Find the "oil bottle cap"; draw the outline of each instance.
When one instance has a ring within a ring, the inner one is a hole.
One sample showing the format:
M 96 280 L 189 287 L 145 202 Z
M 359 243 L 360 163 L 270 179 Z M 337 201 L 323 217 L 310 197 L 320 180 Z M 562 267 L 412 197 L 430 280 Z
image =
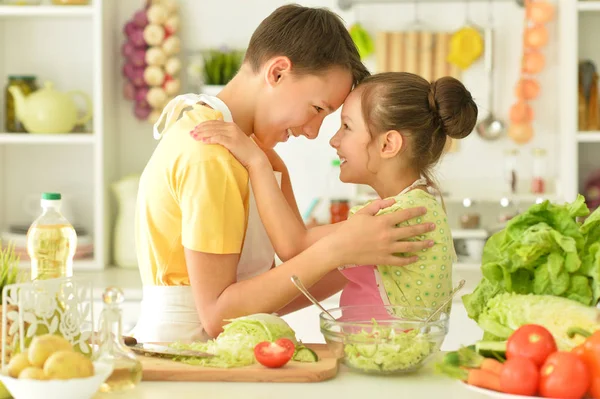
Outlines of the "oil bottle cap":
M 61 195 L 60 193 L 44 192 L 42 195 L 41 199 L 44 200 L 61 200 Z

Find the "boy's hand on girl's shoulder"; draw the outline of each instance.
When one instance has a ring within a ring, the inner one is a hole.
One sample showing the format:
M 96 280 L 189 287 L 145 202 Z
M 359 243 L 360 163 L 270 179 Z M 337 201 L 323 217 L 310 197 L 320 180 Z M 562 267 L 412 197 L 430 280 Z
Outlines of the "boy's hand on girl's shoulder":
M 393 199 L 375 201 L 365 207 L 344 223 L 339 230 L 335 232 L 335 246 L 341 250 L 342 264 L 379 264 L 403 266 L 417 262 L 418 256 L 404 257 L 396 255 L 401 253 L 408 254 L 413 254 L 421 250 L 433 246 L 434 242 L 430 240 L 414 241 L 406 241 L 406 240 L 434 230 L 436 226 L 432 223 L 426 223 L 408 226 L 397 227 L 397 225 L 411 219 L 424 215 L 428 210 L 424 207 L 410 208 L 383 215 L 375 216 L 379 210 L 388 207 L 394 203 Z

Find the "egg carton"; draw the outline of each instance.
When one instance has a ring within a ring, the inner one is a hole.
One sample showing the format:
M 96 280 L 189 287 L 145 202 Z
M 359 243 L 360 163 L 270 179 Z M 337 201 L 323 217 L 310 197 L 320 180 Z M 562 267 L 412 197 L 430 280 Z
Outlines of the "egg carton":
M 92 280 L 80 277 L 67 277 L 47 280 L 38 280 L 32 282 L 6 285 L 2 293 L 2 338 L 1 365 L 3 370 L 10 360 L 11 354 L 15 351 L 22 352 L 28 347 L 34 336 L 50 333 L 62 336 L 78 351 L 91 357 L 96 347 L 94 328 L 93 301 Z

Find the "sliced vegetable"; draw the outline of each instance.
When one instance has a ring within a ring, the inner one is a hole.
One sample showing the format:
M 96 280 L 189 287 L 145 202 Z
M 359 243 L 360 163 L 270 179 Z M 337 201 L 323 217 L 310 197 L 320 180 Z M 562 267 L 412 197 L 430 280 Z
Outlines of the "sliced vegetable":
M 304 346 L 299 346 L 301 347 L 297 347 L 296 351 L 293 357 L 294 362 L 295 361 L 302 362 L 316 362 L 319 360 L 318 356 L 313 350 L 309 348 Z
M 539 393 L 544 397 L 567 399 L 582 399 L 590 387 L 590 374 L 584 362 L 575 354 L 568 352 L 555 352 L 548 357 L 541 369 Z
M 274 342 L 265 341 L 256 345 L 254 349 L 254 354 L 257 361 L 264 366 L 271 368 L 280 368 L 289 362 L 294 355 L 295 347 L 294 343 L 290 340 L 286 338 L 281 338 Z
M 569 329 L 568 333 L 570 337 L 577 334 L 587 338 L 584 343 L 573 349 L 572 353 L 576 354 L 579 358 L 583 360 L 587 367 L 591 377 L 589 393 L 594 399 L 600 398 L 600 330 L 592 334 L 584 329 L 574 327 Z
M 507 341 L 478 341 L 475 346 L 476 351 L 481 355 L 487 358 L 493 358 L 502 361 L 506 359 L 506 351 Z
M 259 343 L 265 341 L 273 342 L 280 338 L 287 338 L 296 343 L 295 332 L 282 318 L 269 314 L 255 314 L 248 316 L 242 317 L 231 320 L 224 327 L 223 331 L 216 339 L 205 342 L 185 343 L 175 343 L 170 346 L 175 348 L 197 350 L 217 355 L 209 358 L 200 358 L 188 357 L 175 359 L 185 363 L 210 367 L 227 368 L 248 366 L 256 362 L 254 351 L 255 346 Z
M 449 352 L 444 356 L 443 361 L 446 364 L 453 366 L 458 366 L 460 365 L 460 361 L 459 356 L 457 351 L 452 351 L 454 352 Z
M 502 392 L 518 395 L 533 396 L 537 393 L 539 385 L 540 375 L 538 368 L 531 358 L 513 356 L 504 363 L 500 373 L 500 384 Z
M 552 334 L 544 327 L 539 325 L 529 324 L 520 327 L 509 337 L 507 343 L 506 356 L 509 360 L 515 357 L 525 357 L 531 359 L 537 367 L 541 366 L 549 355 L 557 351 L 557 346 Z
M 468 384 L 482 388 L 489 389 L 496 391 L 501 391 L 500 378 L 498 374 L 489 371 L 474 368 L 472 369 L 457 367 L 442 362 L 435 365 L 434 369 L 437 373 L 446 375 L 448 377 L 464 381 Z
M 392 328 L 379 326 L 375 321 L 373 327 L 355 334 L 348 334 L 344 345 L 345 363 L 350 367 L 365 371 L 381 371 L 390 372 L 402 370 L 412 370 L 417 367 L 438 348 L 435 338 L 416 330 L 412 330 L 408 332 L 403 332 Z

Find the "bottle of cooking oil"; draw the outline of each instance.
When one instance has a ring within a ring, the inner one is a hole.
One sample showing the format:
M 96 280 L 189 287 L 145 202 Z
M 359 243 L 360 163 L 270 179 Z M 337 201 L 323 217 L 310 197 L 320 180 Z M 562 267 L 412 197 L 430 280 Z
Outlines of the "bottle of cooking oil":
M 123 292 L 119 288 L 109 287 L 104 291 L 103 296 L 104 308 L 100 317 L 100 337 L 99 348 L 95 356 L 95 361 L 104 362 L 113 365 L 113 372 L 103 384 L 100 389 L 101 392 L 117 392 L 127 390 L 135 387 L 141 381 L 142 375 L 142 367 L 141 363 L 131 351 L 124 345 L 122 334 L 122 323 L 121 325 L 122 313 L 120 307 L 124 300 Z
M 31 280 L 70 277 L 73 273 L 73 257 L 75 253 L 77 244 L 77 236 L 74 228 L 60 212 L 61 200 L 61 193 L 42 193 L 41 200 L 42 213 L 30 227 L 27 234 L 27 251 L 31 261 Z

